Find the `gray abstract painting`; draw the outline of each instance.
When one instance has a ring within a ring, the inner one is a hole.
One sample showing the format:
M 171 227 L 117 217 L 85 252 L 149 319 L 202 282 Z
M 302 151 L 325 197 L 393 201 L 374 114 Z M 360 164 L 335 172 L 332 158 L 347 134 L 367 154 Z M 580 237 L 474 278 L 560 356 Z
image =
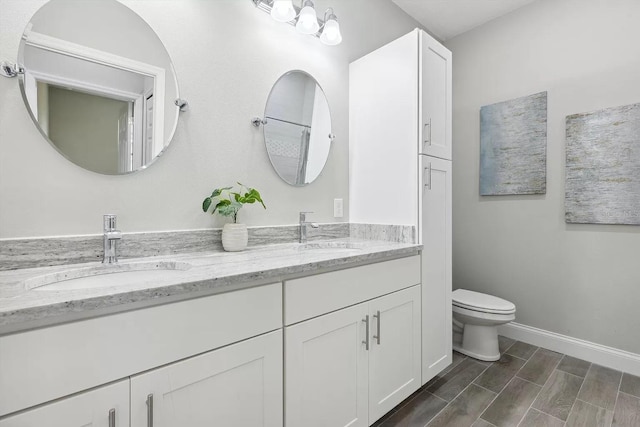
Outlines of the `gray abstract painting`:
M 491 105 L 481 107 L 480 112 L 480 195 L 511 195 L 544 194 L 546 190 L 547 105 L 547 91 Z
M 565 199 L 565 218 L 568 223 L 614 224 L 640 224 L 640 103 L 585 113 L 566 116 L 566 176 Z

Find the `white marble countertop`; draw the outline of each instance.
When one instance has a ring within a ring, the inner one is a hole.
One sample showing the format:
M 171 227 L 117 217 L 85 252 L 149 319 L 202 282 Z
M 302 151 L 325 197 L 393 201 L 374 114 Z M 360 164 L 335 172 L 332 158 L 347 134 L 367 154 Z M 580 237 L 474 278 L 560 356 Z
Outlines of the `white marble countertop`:
M 152 270 L 138 271 L 134 274 L 103 274 L 89 278 L 77 289 L 69 288 L 64 281 L 52 286 L 43 286 L 55 276 L 59 278 L 67 274 L 72 277 L 81 270 L 100 270 L 109 268 L 99 263 L 90 263 L 23 269 L 0 272 L 0 335 L 118 312 L 277 282 L 282 280 L 374 262 L 417 254 L 422 245 L 367 240 L 343 239 L 323 242 L 309 242 L 306 247 L 299 244 L 282 244 L 251 247 L 242 252 L 206 252 L 134 259 L 120 260 L 120 270 L 127 270 L 129 265 L 157 263 L 164 266 L 177 262 L 179 270 Z M 92 280 L 99 281 L 96 287 L 89 286 Z

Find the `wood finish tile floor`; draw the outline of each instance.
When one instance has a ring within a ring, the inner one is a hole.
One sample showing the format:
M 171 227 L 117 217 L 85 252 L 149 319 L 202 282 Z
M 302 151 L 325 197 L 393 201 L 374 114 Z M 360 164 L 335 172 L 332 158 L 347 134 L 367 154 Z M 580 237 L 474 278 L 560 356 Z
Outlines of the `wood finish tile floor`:
M 454 352 L 452 365 L 375 423 L 374 427 L 588 427 L 640 427 L 640 378 L 522 342 L 500 337 L 501 360 L 492 363 L 478 361 Z

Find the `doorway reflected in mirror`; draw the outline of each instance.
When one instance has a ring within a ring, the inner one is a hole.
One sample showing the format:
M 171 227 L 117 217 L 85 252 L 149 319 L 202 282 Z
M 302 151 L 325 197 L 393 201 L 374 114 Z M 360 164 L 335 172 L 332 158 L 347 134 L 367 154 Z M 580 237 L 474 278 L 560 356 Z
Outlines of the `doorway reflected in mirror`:
M 18 62 L 25 72 L 21 77 L 21 87 L 26 106 L 39 130 L 55 148 L 69 160 L 85 169 L 104 174 L 125 174 L 146 168 L 167 148 L 175 131 L 179 109 L 173 101 L 179 97 L 177 83 L 170 57 L 159 38 L 141 17 L 117 1 L 51 0 L 36 12 L 27 26 L 21 40 Z

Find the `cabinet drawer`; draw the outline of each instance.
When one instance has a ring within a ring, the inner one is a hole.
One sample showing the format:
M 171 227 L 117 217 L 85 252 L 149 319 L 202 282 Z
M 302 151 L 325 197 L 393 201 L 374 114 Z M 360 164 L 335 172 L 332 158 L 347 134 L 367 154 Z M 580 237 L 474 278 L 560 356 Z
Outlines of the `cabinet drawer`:
M 287 281 L 284 288 L 285 298 L 285 324 L 289 325 L 389 293 L 415 285 L 420 283 L 420 255 L 388 261 Z
M 0 416 L 118 379 L 276 329 L 282 327 L 282 287 L 280 283 L 180 302 L 0 337 Z
M 85 426 L 100 427 L 110 427 L 110 416 L 117 427 L 129 425 L 130 410 L 129 405 L 129 380 L 124 380 L 119 382 L 82 393 L 6 418 L 0 420 L 0 427 L 62 426 L 67 427 Z

